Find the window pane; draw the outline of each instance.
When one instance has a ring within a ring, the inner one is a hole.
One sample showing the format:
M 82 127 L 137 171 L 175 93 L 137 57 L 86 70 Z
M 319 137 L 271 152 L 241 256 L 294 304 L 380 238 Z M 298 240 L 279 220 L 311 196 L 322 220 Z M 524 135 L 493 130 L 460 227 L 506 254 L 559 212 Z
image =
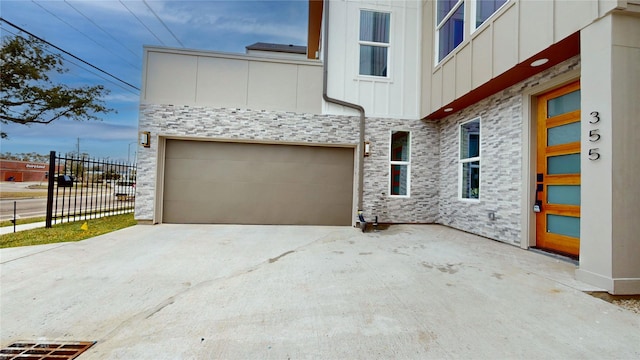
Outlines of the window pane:
M 444 24 L 438 31 L 439 44 L 438 61 L 442 60 L 447 55 L 458 45 L 463 41 L 464 35 L 464 4 L 461 4 L 455 12 Z
M 399 131 L 392 131 L 391 148 L 391 161 L 409 161 L 409 132 Z
M 580 174 L 580 153 L 577 154 L 562 155 L 556 156 L 552 156 L 547 158 L 547 172 L 549 175 L 560 174 Z
M 580 205 L 580 185 L 548 185 L 547 188 L 547 202 L 551 204 Z
M 550 146 L 563 144 L 580 141 L 580 136 L 581 128 L 580 121 L 572 123 L 550 128 L 548 128 L 547 133 L 547 145 Z
M 437 24 L 440 24 L 442 21 L 446 16 L 454 7 L 459 0 L 438 0 L 437 3 Z
M 476 5 L 476 28 L 480 26 L 483 23 L 504 4 L 508 0 L 477 0 Z
M 480 124 L 480 120 L 474 120 L 461 125 L 461 137 L 460 142 L 461 146 L 460 151 L 460 158 L 463 159 L 475 157 L 479 157 L 479 151 L 480 143 L 479 145 Z
M 391 165 L 391 184 L 390 195 L 408 195 L 408 179 L 409 181 L 408 172 L 408 165 Z
M 387 77 L 387 48 L 385 47 L 370 46 L 366 45 L 360 45 L 360 66 L 359 75 L 383 76 Z
M 580 237 L 580 218 L 575 217 L 547 214 L 547 232 L 552 233 L 578 238 Z
M 547 101 L 547 118 L 549 118 L 567 113 L 573 111 L 580 109 L 580 89 L 575 91 Z
M 389 43 L 389 32 L 390 14 L 370 11 L 361 11 L 360 24 L 360 40 L 365 41 L 385 43 Z
M 462 198 L 473 199 L 479 199 L 479 187 L 480 165 L 480 161 L 473 161 L 475 162 L 462 163 Z

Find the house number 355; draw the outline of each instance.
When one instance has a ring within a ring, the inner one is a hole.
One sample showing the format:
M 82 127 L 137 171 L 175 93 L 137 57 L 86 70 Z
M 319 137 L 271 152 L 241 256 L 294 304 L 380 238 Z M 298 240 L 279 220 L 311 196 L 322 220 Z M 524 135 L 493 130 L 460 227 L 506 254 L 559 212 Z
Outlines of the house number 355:
M 594 128 L 589 131 L 588 137 L 590 142 L 595 143 L 601 140 L 601 136 L 599 133 L 600 128 Z M 599 148 L 590 148 L 588 154 L 588 159 L 594 161 L 600 159 Z M 600 114 L 596 111 L 590 112 L 591 119 L 589 123 L 595 126 L 600 122 Z

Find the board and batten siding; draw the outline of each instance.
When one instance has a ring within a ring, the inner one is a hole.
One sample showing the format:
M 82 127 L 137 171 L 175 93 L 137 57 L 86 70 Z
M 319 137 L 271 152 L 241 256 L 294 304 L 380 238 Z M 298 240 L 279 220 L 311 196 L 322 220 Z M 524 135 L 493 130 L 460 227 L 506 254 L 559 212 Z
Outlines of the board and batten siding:
M 361 105 L 365 109 L 367 116 L 382 118 L 409 119 L 419 119 L 421 69 L 420 53 L 421 55 L 420 3 L 412 1 L 349 1 L 332 1 L 329 7 L 330 15 L 328 55 L 328 93 L 330 97 Z M 359 32 L 360 10 L 368 10 L 390 13 L 388 78 L 379 78 L 359 75 Z M 353 114 L 352 110 L 324 102 L 323 112 L 331 114 Z
M 422 23 L 424 38 L 424 45 L 422 58 L 424 75 L 422 85 L 422 94 L 431 94 L 421 98 L 421 116 L 425 116 L 475 89 L 552 45 L 579 31 L 597 19 L 618 6 L 618 2 L 605 0 L 579 1 L 558 0 L 552 1 L 522 1 L 512 0 L 507 3 L 475 31 L 470 31 L 470 11 L 465 11 L 465 38 L 460 45 L 439 63 L 435 62 L 434 47 L 435 27 L 434 22 L 435 2 L 422 3 Z
M 145 47 L 142 97 L 141 103 L 210 106 L 221 108 L 232 108 L 281 111 L 291 111 L 299 113 L 317 114 L 321 113 L 322 85 L 322 64 L 316 60 L 277 59 L 237 54 L 152 47 Z

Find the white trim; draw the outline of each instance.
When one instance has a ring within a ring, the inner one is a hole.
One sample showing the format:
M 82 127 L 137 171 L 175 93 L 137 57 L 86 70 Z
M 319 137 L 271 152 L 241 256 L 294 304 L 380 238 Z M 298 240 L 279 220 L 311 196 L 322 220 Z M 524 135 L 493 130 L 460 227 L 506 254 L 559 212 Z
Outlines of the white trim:
M 471 25 L 470 28 L 470 34 L 472 34 L 476 31 L 481 28 L 488 23 L 489 23 L 489 19 L 493 17 L 512 0 L 507 0 L 497 9 L 478 26 L 476 26 L 476 22 L 477 8 L 478 1 L 471 1 L 471 6 L 469 10 L 470 17 L 469 17 Z
M 480 116 L 476 117 L 458 124 L 458 200 L 466 202 L 473 202 L 475 203 L 480 202 L 480 198 L 482 193 L 481 176 L 482 178 L 482 163 L 481 159 L 482 155 L 482 121 Z M 466 158 L 462 159 L 462 127 L 466 124 L 470 123 L 478 120 L 479 131 L 478 132 L 478 156 Z M 463 198 L 463 164 L 471 163 L 474 162 L 479 162 L 478 169 L 479 173 L 478 184 L 478 198 Z
M 390 130 L 389 135 L 389 147 L 388 145 L 389 153 L 388 160 L 389 162 L 388 167 L 389 171 L 388 182 L 388 196 L 394 198 L 409 198 L 411 193 L 411 158 L 412 144 L 411 146 L 412 135 L 410 130 Z M 392 153 L 392 138 L 394 132 L 404 132 L 408 133 L 408 161 L 395 161 L 391 159 Z M 392 174 L 391 169 L 392 165 L 407 165 L 407 178 L 406 189 L 407 191 L 406 195 L 392 195 Z

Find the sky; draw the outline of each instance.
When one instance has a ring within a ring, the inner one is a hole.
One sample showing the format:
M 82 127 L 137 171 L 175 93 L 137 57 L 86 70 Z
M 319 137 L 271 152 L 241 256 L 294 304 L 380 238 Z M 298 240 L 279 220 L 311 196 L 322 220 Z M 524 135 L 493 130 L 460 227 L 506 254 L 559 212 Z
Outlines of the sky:
M 214 1 L 99 0 L 87 1 L 65 0 L 1 0 L 0 5 L 0 17 L 47 41 L 123 81 L 141 89 L 143 45 L 147 45 L 237 53 L 245 53 L 245 47 L 256 42 L 267 42 L 300 45 L 306 45 L 308 0 Z M 52 150 L 63 154 L 78 150 L 95 158 L 134 162 L 137 146 L 138 118 L 140 91 L 88 66 L 68 55 L 63 55 L 64 66 L 69 70 L 65 74 L 52 76 L 55 81 L 72 87 L 101 84 L 111 92 L 103 99 L 106 105 L 115 111 L 105 114 L 97 114 L 99 121 L 83 121 L 57 120 L 50 124 L 34 124 L 29 126 L 16 124 L 0 124 L 10 138 L 1 140 L 0 152 L 48 154 Z M 19 35 L 18 30 L 4 22 L 0 22 L 1 37 Z

